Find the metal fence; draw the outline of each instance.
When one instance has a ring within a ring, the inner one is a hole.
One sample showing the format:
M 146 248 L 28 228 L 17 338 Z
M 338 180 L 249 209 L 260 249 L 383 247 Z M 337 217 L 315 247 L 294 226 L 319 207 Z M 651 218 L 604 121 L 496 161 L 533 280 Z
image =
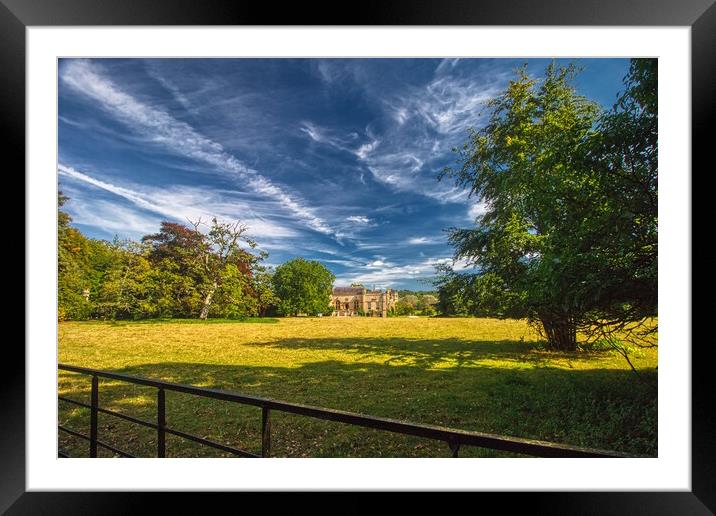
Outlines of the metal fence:
M 228 391 L 204 388 L 132 376 L 124 374 L 63 364 L 59 364 L 58 369 L 91 376 L 90 405 L 59 395 L 57 400 L 90 409 L 90 435 L 85 434 L 58 424 L 59 431 L 89 441 L 89 457 L 97 457 L 98 446 L 124 457 L 135 456 L 98 439 L 98 414 L 102 413 L 157 430 L 157 457 L 166 457 L 166 434 L 170 434 L 241 457 L 269 457 L 271 453 L 271 411 L 278 411 L 368 428 L 441 441 L 449 446 L 453 457 L 457 457 L 461 446 L 473 446 L 539 457 L 587 458 L 598 457 L 627 457 L 625 455 L 610 451 L 578 447 L 541 441 L 516 438 L 413 423 L 393 419 L 369 416 L 345 411 L 322 408 L 246 395 Z M 166 423 L 165 391 L 173 391 L 201 397 L 227 401 L 261 408 L 261 455 L 219 443 L 169 427 Z M 134 384 L 157 388 L 157 415 L 156 422 L 147 421 L 104 408 L 99 406 L 99 378 L 106 378 Z M 66 451 L 58 450 L 59 457 L 70 457 Z

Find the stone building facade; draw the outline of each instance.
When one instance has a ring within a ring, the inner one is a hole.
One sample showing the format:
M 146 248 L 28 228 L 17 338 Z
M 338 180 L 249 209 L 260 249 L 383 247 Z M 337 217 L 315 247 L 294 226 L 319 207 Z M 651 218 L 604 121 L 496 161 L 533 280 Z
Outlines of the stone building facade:
M 375 316 L 386 317 L 389 310 L 395 307 L 398 297 L 397 292 L 390 289 L 384 290 L 369 290 L 363 287 L 334 287 L 332 293 L 333 316 L 357 316 L 361 310 L 366 316 Z

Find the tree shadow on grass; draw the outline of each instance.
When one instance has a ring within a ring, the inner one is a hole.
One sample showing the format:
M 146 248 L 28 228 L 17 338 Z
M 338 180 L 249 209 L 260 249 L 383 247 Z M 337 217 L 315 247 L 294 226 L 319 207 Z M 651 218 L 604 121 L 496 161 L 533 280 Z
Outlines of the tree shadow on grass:
M 642 371 L 653 383 L 637 382 L 630 371 L 609 369 L 572 370 L 548 367 L 510 369 L 480 365 L 440 369 L 371 362 L 326 361 L 303 363 L 297 367 L 266 367 L 178 362 L 151 363 L 128 367 L 118 371 L 130 375 L 227 390 L 286 401 L 423 423 L 611 450 L 641 455 L 656 455 L 656 371 Z M 299 457 L 445 457 L 451 454 L 443 443 L 275 412 L 272 417 L 272 448 L 274 456 Z M 167 424 L 171 427 L 256 453 L 260 451 L 260 409 L 167 391 Z M 100 406 L 150 421 L 156 421 L 156 389 L 109 380 L 100 381 Z M 139 456 L 155 456 L 156 450 L 155 432 L 101 413 L 99 438 Z M 87 402 L 89 398 L 89 377 L 60 371 L 60 394 Z M 172 436 L 168 442 L 168 456 L 225 456 L 210 449 Z M 88 410 L 60 403 L 60 423 L 87 432 Z M 77 455 L 86 455 L 86 444 L 60 433 L 61 445 Z M 510 456 L 503 453 L 467 447 L 460 455 L 477 457 Z
M 583 362 L 603 358 L 611 352 L 606 350 L 563 352 L 545 350 L 545 342 L 527 342 L 511 340 L 490 341 L 480 340 L 466 340 L 451 338 L 442 339 L 406 338 L 293 338 L 245 344 L 249 346 L 296 350 L 320 350 L 345 352 L 367 358 L 386 357 L 382 360 L 385 365 L 409 365 L 422 368 L 441 367 L 463 367 L 479 361 L 486 368 L 491 361 L 497 367 L 511 363 L 534 366 L 548 366 L 556 361 L 563 361 L 569 366 L 573 362 Z

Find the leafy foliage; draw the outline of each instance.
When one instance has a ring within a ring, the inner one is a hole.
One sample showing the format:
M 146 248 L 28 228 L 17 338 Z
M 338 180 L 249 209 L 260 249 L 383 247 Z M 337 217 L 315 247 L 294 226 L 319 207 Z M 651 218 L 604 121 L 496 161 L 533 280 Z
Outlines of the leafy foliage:
M 279 315 L 294 315 L 304 314 L 308 315 L 327 314 L 332 312 L 330 297 L 335 276 L 332 272 L 319 262 L 298 258 L 288 261 L 277 267 L 273 279 L 274 290 L 279 299 L 277 307 Z
M 399 316 L 412 315 L 434 316 L 437 312 L 435 308 L 438 302 L 437 292 L 432 291 L 397 290 L 398 300 L 395 307 L 389 315 Z
M 59 320 L 96 318 L 103 319 L 129 319 L 199 317 L 239 318 L 269 314 L 278 302 L 272 287 L 271 272 L 260 264 L 267 254 L 249 252 L 257 245 L 245 235 L 247 228 L 239 222 L 227 223 L 213 219 L 206 232 L 200 231 L 201 220 L 190 227 L 171 222 L 163 222 L 158 233 L 146 236 L 139 242 L 116 240 L 111 242 L 89 239 L 70 226 L 71 216 L 59 209 L 58 220 L 58 316 Z M 60 209 L 68 199 L 60 193 L 59 204 Z
M 471 316 L 482 317 L 487 316 L 520 318 L 528 316 L 524 306 L 524 295 L 507 289 L 504 283 L 497 275 L 490 273 L 480 275 L 476 274 L 462 274 L 454 272 L 448 267 L 444 267 L 437 281 L 439 288 L 437 308 L 441 314 L 449 316 Z
M 596 235 L 589 253 L 590 261 L 589 279 L 579 295 L 593 299 L 599 308 L 585 324 L 593 338 L 615 342 L 614 332 L 628 333 L 627 341 L 639 345 L 654 345 L 657 328 L 644 322 L 657 314 L 658 280 L 658 126 L 657 83 L 658 61 L 654 59 L 633 59 L 625 81 L 626 91 L 619 97 L 614 109 L 600 119 L 599 133 L 589 152 L 590 163 L 598 173 L 604 208 L 594 215 L 591 224 Z
M 416 310 L 414 305 L 404 300 L 398 300 L 395 305 L 393 315 L 400 316 L 411 315 L 415 314 Z
M 446 268 L 438 281 L 441 309 L 445 313 L 508 316 L 526 315 L 542 330 L 552 348 L 574 350 L 578 330 L 590 332 L 597 325 L 602 334 L 631 324 L 638 325 L 647 316 L 656 314 L 656 61 L 634 60 L 626 82 L 627 89 L 611 112 L 603 114 L 595 103 L 577 94 L 572 85 L 575 68 L 550 65 L 541 84 L 521 69 L 504 93 L 488 102 L 489 120 L 481 130 L 473 130 L 468 141 L 458 152 L 458 168 L 443 171 L 487 206 L 484 214 L 476 219 L 476 228 L 451 228 L 449 238 L 457 258 L 466 259 L 477 268 L 477 273 L 460 275 Z
M 248 281 L 251 277 L 253 268 L 265 255 L 254 255 L 241 247 L 242 242 L 252 249 L 256 248 L 256 243 L 246 235 L 248 228 L 239 222 L 231 223 L 221 222 L 213 218 L 210 226 L 199 220 L 192 223 L 193 229 L 175 223 L 163 222 L 159 234 L 144 236 L 143 241 L 151 245 L 150 258 L 158 265 L 167 265 L 183 276 L 191 278 L 202 298 L 199 314 L 200 319 L 206 319 L 211 311 L 224 317 L 258 312 L 256 300 L 247 304 L 246 293 L 249 288 Z M 225 306 L 212 310 L 215 295 L 220 296 Z M 209 229 L 206 233 L 202 233 L 199 228 L 203 225 Z
M 86 239 L 78 230 L 70 226 L 72 219 L 68 214 L 58 209 L 58 320 L 84 319 L 90 315 L 93 306 L 89 300 L 92 293 L 96 288 L 103 269 L 106 265 L 106 253 L 103 244 Z M 58 203 L 60 209 L 69 199 L 59 191 Z

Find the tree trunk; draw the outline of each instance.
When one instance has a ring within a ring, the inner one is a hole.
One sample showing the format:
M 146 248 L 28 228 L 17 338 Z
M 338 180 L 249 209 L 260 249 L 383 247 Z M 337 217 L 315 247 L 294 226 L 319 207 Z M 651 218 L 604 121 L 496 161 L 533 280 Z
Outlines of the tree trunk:
M 576 331 L 576 325 L 568 318 L 542 317 L 540 319 L 542 323 L 547 341 L 547 345 L 548 349 L 563 351 L 575 351 L 577 346 Z
M 213 295 L 218 287 L 216 280 L 212 286 L 207 293 L 205 297 L 201 311 L 199 316 L 201 320 L 206 320 L 208 316 L 209 309 L 212 299 Z

